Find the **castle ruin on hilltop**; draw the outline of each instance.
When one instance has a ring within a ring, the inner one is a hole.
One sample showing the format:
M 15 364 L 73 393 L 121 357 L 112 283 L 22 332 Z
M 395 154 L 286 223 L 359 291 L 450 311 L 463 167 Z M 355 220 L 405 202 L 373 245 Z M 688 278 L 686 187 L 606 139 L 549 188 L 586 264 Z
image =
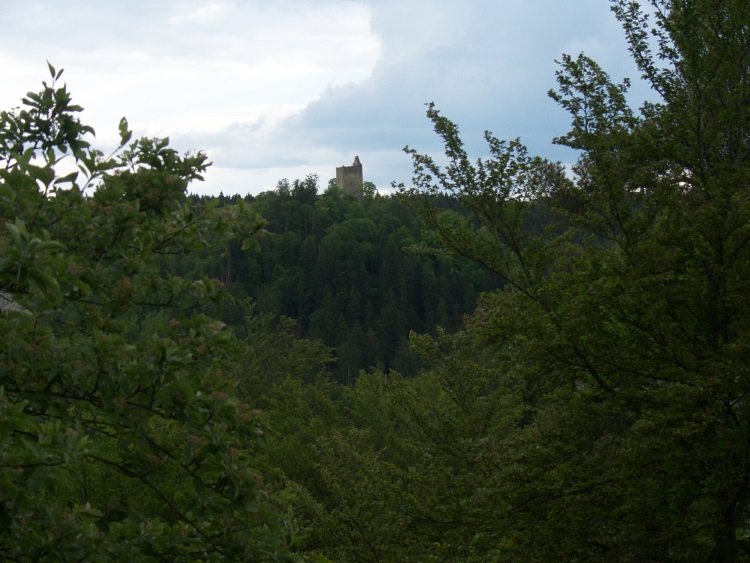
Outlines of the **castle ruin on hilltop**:
M 363 169 L 359 157 L 355 156 L 354 162 L 352 166 L 342 166 L 336 168 L 336 182 L 343 192 L 360 200 L 362 199 L 363 177 Z

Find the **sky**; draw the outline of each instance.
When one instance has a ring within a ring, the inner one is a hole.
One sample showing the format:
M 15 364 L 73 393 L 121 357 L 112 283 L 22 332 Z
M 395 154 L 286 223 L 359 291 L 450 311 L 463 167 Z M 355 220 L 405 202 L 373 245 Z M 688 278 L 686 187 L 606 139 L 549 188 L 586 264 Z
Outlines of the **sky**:
M 0 0 L 3 16 L 0 26 L 0 109 L 14 108 L 28 91 L 37 91 L 48 77 L 47 62 L 65 70 L 62 77 L 77 104 L 84 106 L 82 121 L 96 129 L 95 146 L 107 152 L 117 144 L 119 118 L 126 117 L 136 137 L 168 137 L 179 152 L 203 150 L 213 163 L 202 183 L 191 184 L 190 192 L 206 194 L 254 194 L 274 188 L 279 180 L 318 175 L 323 189 L 339 165 L 351 165 L 357 155 L 363 164 L 365 180 L 373 182 L 381 192 L 389 192 L 392 182 L 410 184 L 412 168 L 404 145 L 437 156 L 442 148 L 425 113 L 428 101 L 458 125 L 469 152 L 475 157 L 485 156 L 484 130 L 502 139 L 521 138 L 531 153 L 570 164 L 576 155 L 550 141 L 568 130 L 569 116 L 546 95 L 555 85 L 556 60 L 564 53 L 590 55 L 617 81 L 639 76 L 628 55 L 626 42 L 607 0 L 115 0 Z M 633 97 L 646 97 L 637 82 Z

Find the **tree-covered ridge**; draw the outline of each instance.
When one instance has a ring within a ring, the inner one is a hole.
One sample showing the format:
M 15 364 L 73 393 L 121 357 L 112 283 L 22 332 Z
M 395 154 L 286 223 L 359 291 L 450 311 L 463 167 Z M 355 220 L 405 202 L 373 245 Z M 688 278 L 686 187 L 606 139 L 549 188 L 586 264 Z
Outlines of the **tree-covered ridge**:
M 748 415 L 750 318 L 750 79 L 750 4 L 744 1 L 653 0 L 650 14 L 636 3 L 618 0 L 611 3 L 624 28 L 638 69 L 660 99 L 635 111 L 627 103 L 627 84 L 617 85 L 587 56 L 562 58 L 553 97 L 571 114 L 571 131 L 556 141 L 581 151 L 571 177 L 560 167 L 528 155 L 519 141 L 503 142 L 487 134 L 491 157 L 473 162 L 464 149 L 457 126 L 431 106 L 428 115 L 446 146 L 447 167 L 412 149 L 415 171 L 414 186 L 403 188 L 442 250 L 472 258 L 508 281 L 501 291 L 486 294 L 462 331 L 413 340 L 428 362 L 428 369 L 412 380 L 376 374 L 361 378 L 346 404 L 353 423 L 332 431 L 319 445 L 321 473 L 328 489 L 312 508 L 326 553 L 338 560 L 390 561 L 750 561 L 750 419 Z M 523 227 L 530 200 L 546 207 L 554 220 L 545 230 L 533 233 Z M 433 202 L 449 191 L 472 213 L 469 218 L 441 208 Z
M 54 84 L 24 101 L 24 110 L 0 113 L 0 295 L 18 305 L 0 316 L 0 557 L 9 560 L 115 560 L 506 561 L 750 561 L 750 417 L 748 412 L 750 319 L 750 4 L 742 0 L 653 0 L 650 13 L 634 2 L 612 1 L 638 67 L 659 98 L 636 111 L 627 104 L 627 82 L 618 86 L 587 56 L 562 57 L 553 98 L 571 114 L 571 131 L 556 141 L 580 151 L 574 170 L 529 155 L 520 141 L 502 142 L 488 133 L 489 157 L 474 162 L 465 151 L 456 125 L 430 104 L 427 115 L 445 146 L 447 167 L 411 148 L 416 178 L 395 198 L 367 194 L 360 203 L 332 187 L 319 195 L 315 178 L 286 183 L 252 201 L 187 197 L 186 186 L 206 169 L 203 154 L 179 156 L 162 140 L 130 141 L 126 122 L 121 127 L 123 147 L 108 159 L 93 149 L 66 90 Z M 360 342 L 381 338 L 381 324 L 400 316 L 424 324 L 425 335 L 411 334 L 409 348 L 422 362 L 414 374 L 399 373 L 397 359 L 377 358 L 355 378 L 348 378 L 347 345 L 363 357 Z M 438 286 L 487 270 L 497 276 L 497 288 L 481 294 L 474 310 L 453 331 L 426 326 L 453 315 Z M 57 166 L 65 153 L 82 167 L 78 173 L 60 177 Z
M 360 370 L 374 368 L 414 374 L 418 366 L 416 356 L 408 350 L 408 332 L 432 332 L 437 325 L 452 331 L 461 325 L 464 315 L 472 310 L 480 293 L 498 287 L 502 281 L 486 269 L 456 257 L 410 252 L 406 248 L 425 244 L 419 217 L 396 196 L 381 196 L 370 190 L 360 201 L 345 194 L 333 183 L 320 194 L 317 178 L 311 175 L 304 180 L 281 181 L 275 190 L 258 194 L 248 205 L 265 219 L 264 235 L 255 247 L 243 251 L 238 243 L 229 243 L 224 256 L 209 255 L 191 265 L 182 258 L 182 272 L 202 272 L 222 280 L 235 297 L 255 300 L 258 311 L 296 319 L 294 330 L 297 337 L 316 339 L 335 349 L 335 362 L 330 365 L 339 382 L 353 382 Z M 240 197 L 194 198 L 196 202 L 221 206 L 238 202 Z M 240 328 L 243 312 L 234 308 L 226 320 Z M 446 199 L 443 204 L 457 206 L 457 202 Z

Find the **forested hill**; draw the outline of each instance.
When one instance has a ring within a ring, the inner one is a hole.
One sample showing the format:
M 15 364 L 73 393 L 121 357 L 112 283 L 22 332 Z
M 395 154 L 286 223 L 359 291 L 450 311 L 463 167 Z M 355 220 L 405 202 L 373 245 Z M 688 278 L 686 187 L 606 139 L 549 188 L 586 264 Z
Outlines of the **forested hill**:
M 457 125 L 430 103 L 427 114 L 446 151 L 441 163 L 408 147 L 414 166 L 413 185 L 388 198 L 368 189 L 359 202 L 331 186 L 321 194 L 315 177 L 286 183 L 253 199 L 188 197 L 187 186 L 207 173 L 207 154 L 180 155 L 165 139 L 133 138 L 125 118 L 119 123 L 120 148 L 104 157 L 54 66 L 39 93 L 29 92 L 19 108 L 0 112 L 0 294 L 17 305 L 0 317 L 0 561 L 226 561 L 416 563 L 429 562 L 749 562 L 750 552 L 750 3 L 745 0 L 652 1 L 648 9 L 626 0 L 611 1 L 640 73 L 660 101 L 632 110 L 626 96 L 628 81 L 617 85 L 591 58 L 562 56 L 551 96 L 571 115 L 571 130 L 555 141 L 580 155 L 572 169 L 530 155 L 519 140 L 505 141 L 486 134 L 489 156 L 475 160 L 466 152 Z M 420 244 L 447 254 L 404 251 Z
M 249 298 L 256 302 L 258 311 L 296 319 L 296 336 L 317 339 L 334 348 L 337 360 L 331 367 L 340 382 L 351 382 L 361 369 L 395 369 L 404 374 L 414 374 L 417 369 L 417 357 L 408 351 L 408 332 L 432 332 L 437 325 L 450 330 L 460 327 L 464 314 L 472 311 L 480 293 L 500 287 L 501 279 L 471 262 L 451 256 L 419 254 L 404 249 L 421 243 L 420 222 L 415 213 L 395 196 L 378 195 L 372 190 L 359 201 L 345 194 L 332 183 L 325 191 L 320 190 L 317 177 L 309 175 L 305 180 L 280 181 L 275 190 L 244 198 L 266 221 L 266 234 L 255 248 L 243 251 L 239 242 L 228 243 L 226 256 L 206 253 L 197 257 L 184 257 L 176 267 L 186 277 L 201 274 L 221 280 L 238 300 Z M 193 196 L 194 201 L 221 206 L 238 203 L 241 197 L 221 195 L 217 198 Z M 243 311 L 237 306 L 228 306 L 224 320 L 242 332 Z

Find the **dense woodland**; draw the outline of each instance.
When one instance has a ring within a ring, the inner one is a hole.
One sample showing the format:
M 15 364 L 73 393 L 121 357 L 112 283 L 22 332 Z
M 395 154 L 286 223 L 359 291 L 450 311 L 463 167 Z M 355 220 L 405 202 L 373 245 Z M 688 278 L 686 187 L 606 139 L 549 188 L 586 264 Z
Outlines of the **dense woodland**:
M 571 130 L 554 141 L 579 151 L 574 169 L 529 155 L 519 140 L 503 141 L 486 134 L 489 157 L 473 161 L 465 151 L 456 125 L 430 104 L 427 115 L 444 144 L 447 166 L 410 147 L 415 177 L 390 197 L 367 190 L 360 202 L 331 184 L 321 193 L 316 177 L 287 182 L 254 198 L 189 196 L 190 185 L 210 171 L 204 153 L 180 155 L 163 139 L 132 140 L 126 120 L 120 123 L 121 148 L 109 157 L 92 147 L 90 132 L 54 66 L 40 93 L 28 93 L 20 109 L 0 113 L 0 558 L 9 561 L 651 561 L 750 561 L 750 146 L 750 5 L 744 0 L 653 0 L 648 11 L 631 1 L 612 0 L 639 71 L 657 99 L 635 110 L 628 104 L 628 81 L 617 84 L 587 56 L 562 56 L 552 97 L 571 116 Z M 76 172 L 61 174 L 61 162 L 76 162 Z
M 317 340 L 334 349 L 335 360 L 329 367 L 336 380 L 350 385 L 361 370 L 395 370 L 405 375 L 415 375 L 419 365 L 418 357 L 409 350 L 408 333 L 433 333 L 437 326 L 453 331 L 461 326 L 464 315 L 472 311 L 480 294 L 500 287 L 504 281 L 488 269 L 460 257 L 415 252 L 408 250 L 424 243 L 419 216 L 398 197 L 377 195 L 373 190 L 360 201 L 343 193 L 332 179 L 324 193 L 319 193 L 318 179 L 312 175 L 303 180 L 281 180 L 275 190 L 243 198 L 265 221 L 264 231 L 253 248 L 243 250 L 237 241 L 229 241 L 222 254 L 212 251 L 164 262 L 163 269 L 188 277 L 204 274 L 221 281 L 236 301 L 225 303 L 222 319 L 242 335 L 245 309 L 249 300 L 258 312 L 294 319 L 294 336 Z M 224 207 L 240 200 L 240 196 L 220 197 L 192 197 L 194 204 Z M 442 205 L 462 210 L 458 199 L 445 197 Z

